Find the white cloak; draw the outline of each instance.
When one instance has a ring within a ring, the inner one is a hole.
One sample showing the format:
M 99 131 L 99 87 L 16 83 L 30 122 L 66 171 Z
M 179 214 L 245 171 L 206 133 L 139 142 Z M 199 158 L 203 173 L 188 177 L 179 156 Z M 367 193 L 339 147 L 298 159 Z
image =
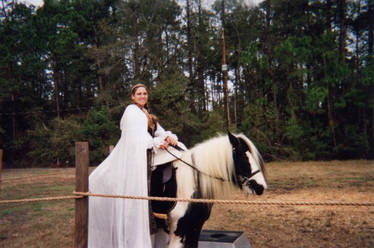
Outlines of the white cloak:
M 176 139 L 177 137 L 170 132 L 167 132 L 158 124 L 154 139 L 148 132 L 148 121 L 146 116 L 140 108 L 131 103 L 126 109 L 121 119 L 120 125 L 121 131 L 121 137 L 111 153 L 89 176 L 89 192 L 94 193 L 121 195 L 144 196 L 148 196 L 147 179 L 147 159 L 146 150 L 150 148 L 156 148 L 160 146 L 168 135 Z M 146 248 L 151 247 L 151 242 L 149 226 L 149 214 L 148 201 L 144 200 L 122 199 L 94 197 L 89 197 L 89 213 L 88 248 Z

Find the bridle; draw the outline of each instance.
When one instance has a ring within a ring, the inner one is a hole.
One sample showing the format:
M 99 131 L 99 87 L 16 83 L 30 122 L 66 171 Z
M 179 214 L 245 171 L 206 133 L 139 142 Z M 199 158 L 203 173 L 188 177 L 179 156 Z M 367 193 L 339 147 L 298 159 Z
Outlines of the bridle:
M 246 184 L 244 185 L 249 185 L 252 178 L 253 177 L 260 172 L 262 172 L 259 169 L 253 172 L 251 170 L 251 173 L 247 176 L 245 176 L 239 175 L 238 178 L 241 185 Z M 236 149 L 234 146 L 233 149 L 232 148 L 234 154 L 236 153 Z
M 257 170 L 255 171 L 248 176 L 250 177 L 244 176 L 239 175 L 238 178 L 240 182 L 243 185 L 244 184 L 248 185 L 252 177 L 253 177 L 261 171 L 259 170 Z

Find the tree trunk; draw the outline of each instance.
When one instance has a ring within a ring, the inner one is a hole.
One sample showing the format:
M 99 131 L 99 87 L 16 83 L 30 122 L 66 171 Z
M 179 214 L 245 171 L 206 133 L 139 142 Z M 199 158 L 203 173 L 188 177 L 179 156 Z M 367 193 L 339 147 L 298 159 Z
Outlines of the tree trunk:
M 139 77 L 140 73 L 140 66 L 141 68 L 140 64 L 141 64 L 139 56 L 138 56 L 140 48 L 139 50 L 139 43 L 137 38 L 134 43 L 135 43 L 135 47 L 133 55 L 134 61 L 134 77 L 137 79 Z
M 335 127 L 336 123 L 335 116 L 335 87 L 330 85 L 332 84 L 328 82 L 327 88 L 328 92 L 327 99 L 327 113 L 328 123 L 330 130 L 334 147 L 335 149 L 336 145 L 336 140 Z M 326 7 L 328 11 L 328 14 L 326 18 L 326 21 L 329 25 L 331 31 L 332 27 L 333 19 L 331 8 L 332 10 L 332 1 L 327 1 Z M 325 68 L 327 67 L 327 62 L 325 56 L 323 59 L 324 74 L 324 78 L 326 78 L 328 73 Z
M 202 35 L 204 31 L 203 22 L 202 24 L 201 0 L 199 0 L 198 3 L 198 12 L 199 30 L 197 40 L 198 40 L 197 57 L 197 68 L 198 84 L 199 96 L 200 108 L 200 112 L 205 112 L 207 109 L 205 91 L 204 67 L 203 64 L 201 52 L 202 52 L 202 40 L 201 33 Z
M 329 125 L 332 136 L 334 147 L 336 147 L 337 143 L 336 144 L 335 126 L 335 107 L 334 103 L 335 99 L 334 95 L 333 88 L 329 86 L 328 89 L 328 97 L 327 101 L 328 115 Z
M 187 0 L 186 6 L 187 24 L 187 32 L 188 52 L 188 61 L 189 81 L 189 88 L 188 86 L 190 93 L 190 108 L 193 113 L 196 113 L 195 103 L 194 84 L 193 65 L 192 52 L 193 48 L 192 43 L 191 21 L 190 8 L 190 0 Z
M 239 63 L 239 59 L 240 55 L 238 55 L 237 60 L 237 64 L 235 70 L 235 77 L 234 94 L 234 122 L 236 127 L 238 127 L 238 121 L 239 123 L 237 110 L 238 108 L 238 89 L 240 85 L 240 76 Z
M 13 92 L 11 96 L 12 103 L 13 107 L 12 105 L 12 136 L 14 142 L 16 139 L 16 111 L 15 113 L 16 109 L 16 104 L 15 95 Z
M 368 0 L 369 4 L 368 15 L 369 20 L 368 35 L 368 53 L 371 58 L 373 58 L 373 52 L 374 34 L 374 1 L 372 0 Z
M 372 62 L 374 59 L 373 50 L 373 46 L 374 34 L 373 36 L 374 30 L 374 1 L 372 0 L 368 0 L 369 4 L 368 15 L 369 19 L 368 36 L 368 54 Z M 371 131 L 371 135 L 369 135 L 369 141 L 371 149 L 370 150 L 369 154 L 371 154 L 371 158 L 373 158 L 374 156 L 374 108 L 371 108 L 371 125 L 370 127 Z M 374 93 L 374 87 L 372 83 L 370 87 L 369 85 L 369 90 Z M 373 97 L 370 102 L 373 103 Z
M 97 69 L 97 76 L 99 92 L 103 91 L 104 89 L 103 81 L 103 77 L 101 73 L 101 64 L 99 54 L 101 54 L 97 51 L 99 51 L 100 44 L 99 46 L 99 39 L 97 33 L 96 27 L 94 25 L 94 36 L 96 52 L 95 57 L 95 62 Z
M 346 14 L 346 1 L 344 0 L 339 0 L 338 5 L 339 25 L 340 29 L 339 32 L 339 59 L 341 63 L 344 62 L 346 53 L 346 41 L 347 33 Z
M 224 89 L 224 108 L 226 123 L 226 127 L 228 131 L 230 127 L 230 116 L 229 112 L 228 93 L 228 85 L 227 81 L 228 75 L 228 68 L 226 62 L 226 50 L 224 30 L 225 24 L 225 0 L 222 0 L 222 17 L 221 15 L 222 24 L 222 65 Z
M 60 107 L 60 97 L 59 80 L 60 82 L 59 72 L 57 70 L 56 65 L 56 61 L 52 62 L 54 64 L 53 69 L 53 76 L 54 84 L 55 96 L 56 106 L 57 118 L 59 119 L 61 118 Z
M 266 24 L 265 39 L 265 45 L 264 43 L 265 49 L 264 49 L 266 56 L 267 54 L 268 62 L 268 66 L 267 71 L 265 76 L 271 80 L 272 82 L 271 92 L 273 97 L 275 121 L 273 129 L 274 129 L 274 133 L 275 137 L 277 137 L 279 133 L 279 126 L 280 120 L 279 116 L 280 116 L 278 108 L 278 95 L 277 97 L 278 89 L 276 83 L 274 80 L 274 77 L 271 65 L 272 65 L 272 46 L 271 42 L 272 36 L 271 27 L 272 13 L 271 15 L 272 8 L 271 4 L 272 4 L 271 0 L 266 0 L 265 5 L 266 3 L 266 21 L 265 26 Z

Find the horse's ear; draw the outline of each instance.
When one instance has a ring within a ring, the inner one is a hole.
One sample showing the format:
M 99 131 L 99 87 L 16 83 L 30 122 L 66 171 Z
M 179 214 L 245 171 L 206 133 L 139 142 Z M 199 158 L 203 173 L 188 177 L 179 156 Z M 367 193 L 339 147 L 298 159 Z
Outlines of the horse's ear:
M 228 136 L 231 144 L 235 147 L 237 147 L 237 146 L 239 142 L 238 138 L 233 135 L 230 131 L 226 131 L 228 132 Z

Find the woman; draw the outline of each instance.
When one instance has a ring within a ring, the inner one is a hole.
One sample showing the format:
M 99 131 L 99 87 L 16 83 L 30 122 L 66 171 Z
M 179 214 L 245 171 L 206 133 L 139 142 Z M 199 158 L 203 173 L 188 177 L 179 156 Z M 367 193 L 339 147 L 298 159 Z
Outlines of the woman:
M 91 193 L 96 193 L 120 195 L 148 196 L 147 171 L 147 150 L 154 148 L 166 149 L 170 144 L 174 146 L 177 142 L 177 137 L 170 132 L 165 131 L 157 122 L 157 118 L 149 114 L 147 110 L 148 94 L 146 86 L 142 84 L 137 84 L 132 88 L 131 95 L 133 103 L 127 107 L 121 119 L 120 125 L 121 131 L 121 137 L 111 153 L 91 174 L 89 178 L 89 189 Z M 89 220 L 88 247 L 93 248 L 114 248 L 118 247 L 132 248 L 136 247 L 147 248 L 152 246 L 151 244 L 149 218 L 149 203 L 145 200 L 121 199 L 111 198 L 89 197 Z

